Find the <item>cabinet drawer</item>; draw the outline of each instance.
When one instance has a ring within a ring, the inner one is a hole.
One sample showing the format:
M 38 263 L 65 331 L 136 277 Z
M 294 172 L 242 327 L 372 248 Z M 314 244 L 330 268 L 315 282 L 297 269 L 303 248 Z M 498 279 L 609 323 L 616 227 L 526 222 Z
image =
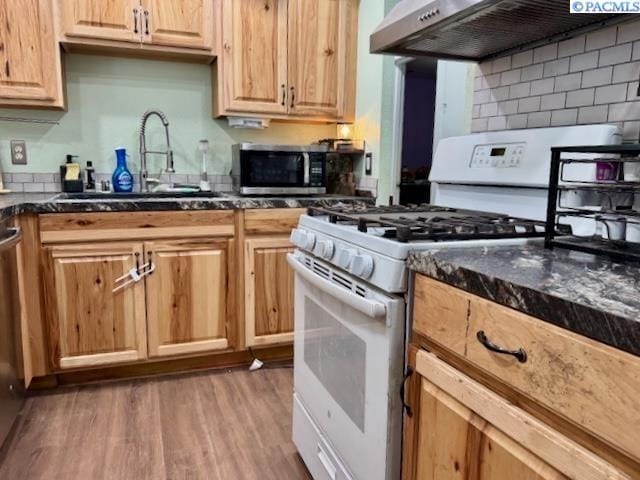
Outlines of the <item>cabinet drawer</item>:
M 247 235 L 258 234 L 269 234 L 276 233 L 289 234 L 293 228 L 297 226 L 300 215 L 306 213 L 306 209 L 302 208 L 285 208 L 283 209 L 254 209 L 245 211 L 245 232 Z
M 541 320 L 432 280 L 418 277 L 416 283 L 416 302 L 414 311 L 416 331 L 454 352 L 560 415 L 573 422 L 634 459 L 640 459 L 640 395 L 640 358 L 615 349 L 547 323 Z M 527 357 L 525 362 L 521 362 L 513 356 L 496 353 L 490 350 L 477 339 L 481 330 L 494 345 L 513 351 L 523 348 Z M 466 303 L 467 315 L 463 315 Z
M 200 210 L 202 211 L 176 211 L 154 212 L 146 211 L 97 213 L 72 213 L 44 214 L 39 216 L 42 243 L 60 243 L 81 242 L 99 240 L 118 241 L 124 238 L 128 240 L 167 238 L 194 238 L 224 236 L 234 236 L 234 210 L 212 211 Z

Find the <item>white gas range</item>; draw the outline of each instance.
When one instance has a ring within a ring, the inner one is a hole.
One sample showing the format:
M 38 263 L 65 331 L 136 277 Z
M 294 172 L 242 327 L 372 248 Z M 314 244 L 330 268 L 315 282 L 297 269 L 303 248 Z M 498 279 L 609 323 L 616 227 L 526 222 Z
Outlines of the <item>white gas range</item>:
M 558 145 L 620 143 L 617 127 L 605 125 L 490 133 L 442 140 L 437 150 L 430 179 L 438 182 L 434 189 L 434 204 L 415 207 L 338 207 L 309 209 L 309 215 L 304 215 L 290 237 L 297 249 L 287 257 L 296 274 L 295 289 L 294 396 L 293 440 L 314 479 L 395 480 L 400 478 L 401 454 L 402 404 L 399 394 L 403 376 L 407 326 L 407 294 L 408 272 L 405 261 L 410 251 L 525 242 L 543 235 L 550 147 Z M 593 172 L 583 171 L 575 174 L 589 175 Z

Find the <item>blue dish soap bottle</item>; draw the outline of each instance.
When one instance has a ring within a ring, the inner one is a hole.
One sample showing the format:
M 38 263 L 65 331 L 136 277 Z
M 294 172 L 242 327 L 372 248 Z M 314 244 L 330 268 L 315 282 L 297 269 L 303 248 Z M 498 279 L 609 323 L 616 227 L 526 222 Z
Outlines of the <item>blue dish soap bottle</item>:
M 115 150 L 117 161 L 117 166 L 113 174 L 112 179 L 113 188 L 115 192 L 120 192 L 124 193 L 133 191 L 133 178 L 131 172 L 128 170 L 126 162 L 126 149 L 121 147 Z

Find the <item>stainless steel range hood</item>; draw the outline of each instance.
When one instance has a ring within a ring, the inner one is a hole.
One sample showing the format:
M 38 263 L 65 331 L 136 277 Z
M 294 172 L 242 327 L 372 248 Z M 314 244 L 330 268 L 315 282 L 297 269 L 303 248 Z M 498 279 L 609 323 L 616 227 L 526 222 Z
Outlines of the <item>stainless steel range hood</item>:
M 603 22 L 626 20 L 631 15 L 613 14 L 569 14 L 569 0 L 400 0 L 370 37 L 370 53 L 388 53 L 410 56 L 424 56 L 481 61 L 514 50 L 544 42 L 555 37 L 569 36 L 573 33 L 582 32 L 601 27 Z

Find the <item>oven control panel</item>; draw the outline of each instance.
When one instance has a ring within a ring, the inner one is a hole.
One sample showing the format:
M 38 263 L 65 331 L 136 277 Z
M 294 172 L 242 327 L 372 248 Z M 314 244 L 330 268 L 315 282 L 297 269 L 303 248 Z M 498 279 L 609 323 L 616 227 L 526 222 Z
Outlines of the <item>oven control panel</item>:
M 509 143 L 507 144 L 476 145 L 473 151 L 470 163 L 468 168 L 516 168 L 520 167 L 526 152 L 526 143 Z

